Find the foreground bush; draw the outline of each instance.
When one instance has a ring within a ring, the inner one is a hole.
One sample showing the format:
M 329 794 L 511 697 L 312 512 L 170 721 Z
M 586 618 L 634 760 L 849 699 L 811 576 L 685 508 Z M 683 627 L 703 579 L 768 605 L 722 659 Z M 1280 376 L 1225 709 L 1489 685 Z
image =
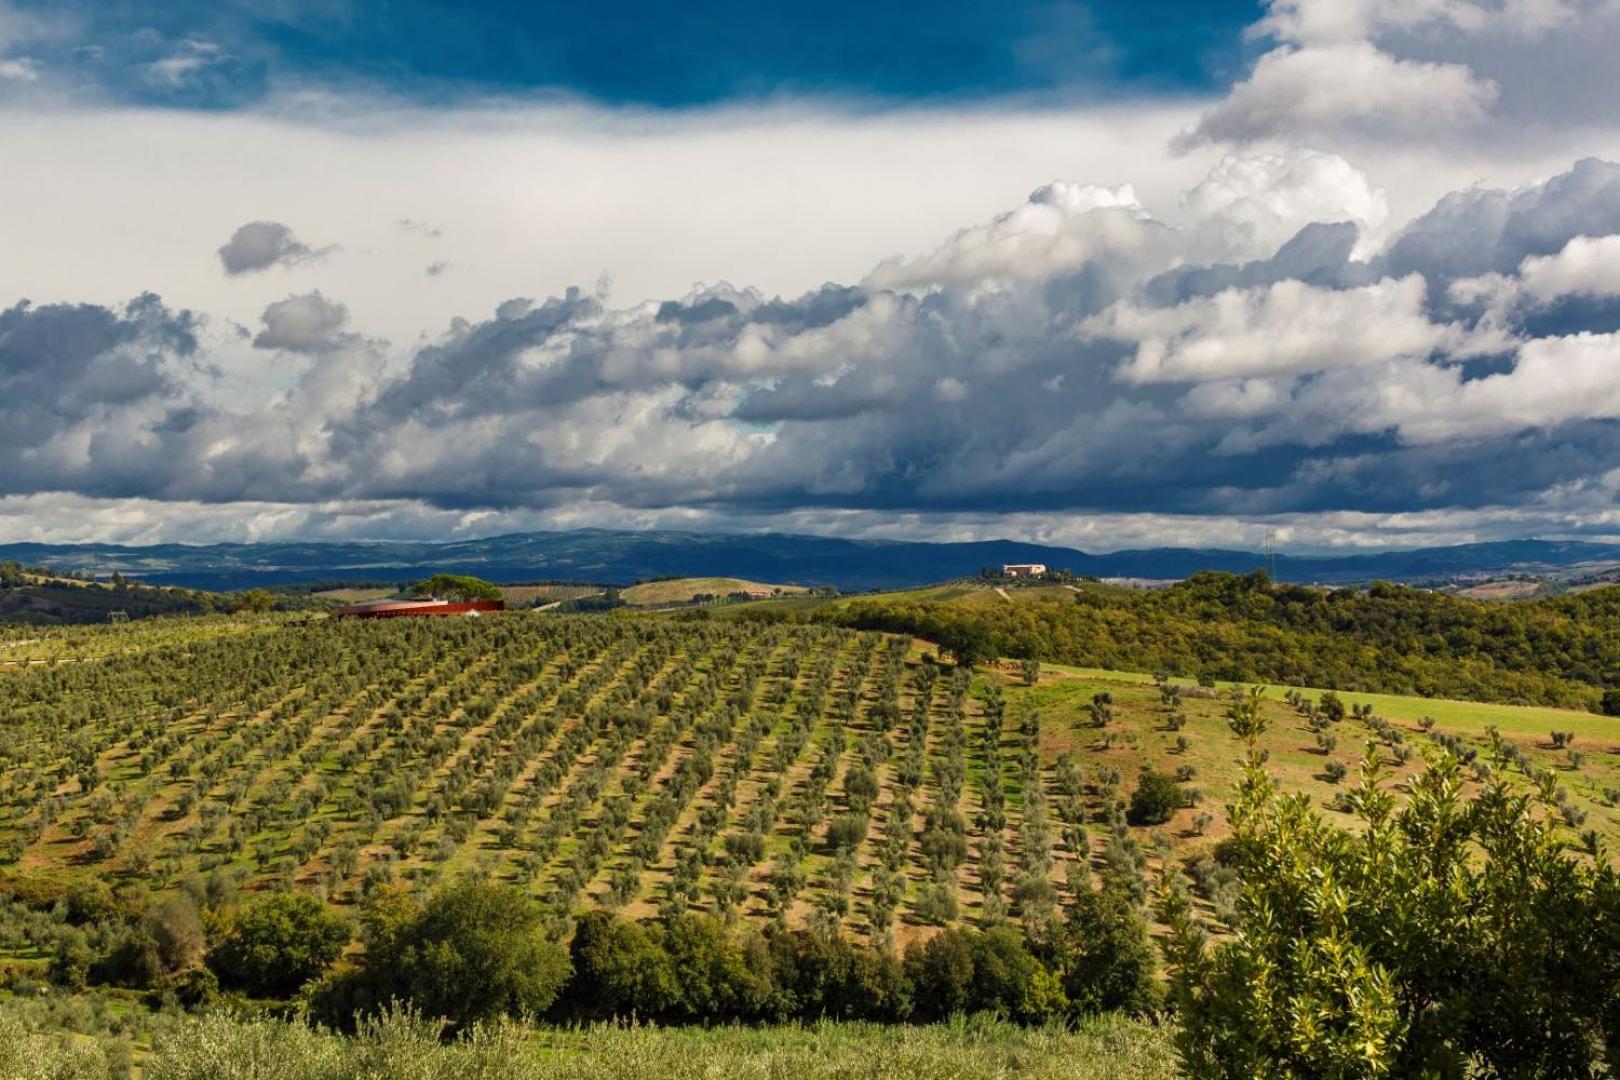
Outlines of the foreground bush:
M 1244 887 L 1232 920 L 1235 936 L 1212 946 L 1194 924 L 1184 899 L 1168 896 L 1174 990 L 1182 1024 L 1178 1043 L 1191 1071 L 1200 1076 L 1428 1076 L 1581 1077 L 1608 1074 L 1620 1060 L 1620 878 L 1593 836 L 1576 849 L 1560 821 L 1555 779 L 1542 774 L 1533 785 L 1510 777 L 1508 756 L 1500 742 L 1482 786 L 1473 794 L 1461 761 L 1447 752 L 1412 781 L 1411 797 L 1398 810 L 1372 748 L 1359 787 L 1345 797 L 1362 828 L 1354 832 L 1326 823 L 1304 796 L 1281 796 L 1261 765 L 1249 727 L 1250 757 L 1228 847 Z

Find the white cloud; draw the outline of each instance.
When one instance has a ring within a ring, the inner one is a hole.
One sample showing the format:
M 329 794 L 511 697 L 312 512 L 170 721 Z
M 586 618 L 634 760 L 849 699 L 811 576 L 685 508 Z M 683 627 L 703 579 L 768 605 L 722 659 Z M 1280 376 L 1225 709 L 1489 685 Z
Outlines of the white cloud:
M 1230 289 L 1168 308 L 1151 308 L 1123 302 L 1085 321 L 1081 332 L 1135 343 L 1135 355 L 1119 369 L 1120 378 L 1132 383 L 1220 380 L 1263 375 L 1294 374 L 1381 363 L 1399 357 L 1424 356 L 1438 349 L 1463 347 L 1466 335 L 1459 328 L 1430 322 L 1425 309 L 1425 281 L 1418 275 L 1397 279 L 1386 278 L 1371 285 L 1343 290 L 1319 288 L 1292 279 L 1253 289 Z
M 1230 258 L 1267 256 L 1306 224 L 1322 222 L 1351 222 L 1357 226 L 1362 250 L 1376 249 L 1389 215 L 1387 195 L 1372 184 L 1366 174 L 1339 155 L 1310 150 L 1291 153 L 1227 155 L 1182 200 L 1187 213 L 1215 235 L 1214 244 Z
M 1528 257 L 1521 265 L 1520 272 L 1524 291 L 1537 300 L 1544 302 L 1566 296 L 1607 297 L 1620 296 L 1620 234 L 1597 237 L 1578 236 L 1571 239 L 1556 255 Z
M 1536 35 L 1575 21 L 1590 5 L 1568 0 L 1370 0 L 1270 0 L 1267 13 L 1254 31 L 1295 43 L 1326 43 L 1377 37 L 1393 33 L 1426 31 Z
M 1431 391 L 1405 402 L 1410 414 L 1395 423 L 1403 438 L 1416 443 L 1479 437 L 1556 426 L 1574 421 L 1620 419 L 1620 333 L 1580 334 L 1531 340 L 1522 344 L 1513 370 L 1464 381 L 1456 368 L 1446 370 Z
M 896 258 L 885 261 L 867 276 L 865 284 L 877 288 L 911 288 L 945 284 L 981 283 L 995 279 L 1040 279 L 1106 257 L 1133 258 L 1152 246 L 1153 232 L 1146 224 L 1149 220 L 1130 184 L 1112 188 L 1056 180 L 1033 191 L 1025 204 L 981 226 L 963 230 L 928 255 L 917 259 Z
M 0 59 L 0 79 L 6 79 L 21 82 L 33 82 L 38 80 L 42 65 L 35 59 L 28 57 L 18 57 L 9 59 Z
M 1398 59 L 1363 39 L 1318 45 L 1283 46 L 1263 55 L 1248 78 L 1237 84 L 1220 104 L 1203 115 L 1195 127 L 1176 141 L 1183 150 L 1210 143 L 1253 143 L 1276 139 L 1440 137 L 1449 140 L 1484 119 L 1498 89 L 1462 64 Z

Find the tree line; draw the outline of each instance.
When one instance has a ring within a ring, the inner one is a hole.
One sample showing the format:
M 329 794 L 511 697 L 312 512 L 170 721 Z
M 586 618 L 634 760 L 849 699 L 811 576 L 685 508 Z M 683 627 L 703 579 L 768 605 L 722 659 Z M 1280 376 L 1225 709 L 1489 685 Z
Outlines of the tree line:
M 97 883 L 78 883 L 64 890 L 13 880 L 0 912 L 0 935 L 49 956 L 47 979 L 66 991 L 100 985 L 148 991 L 151 1002 L 199 1011 L 236 996 L 238 1003 L 297 1000 L 313 1020 L 341 1030 L 401 1003 L 460 1028 L 503 1017 L 543 1018 L 561 1023 L 635 1017 L 667 1024 L 759 1023 L 825 1019 L 931 1023 L 959 1013 L 993 1013 L 1017 1022 L 1037 1024 L 1111 1011 L 1148 1015 L 1162 1006 L 1164 993 L 1146 924 L 1127 891 L 1114 882 L 1076 891 L 1062 911 L 1041 925 L 949 928 L 900 949 L 857 941 L 836 930 L 762 927 L 703 913 L 672 913 L 644 923 L 599 909 L 562 925 L 524 889 L 470 874 L 418 895 L 398 886 L 380 890 L 360 907 L 358 921 L 310 894 L 282 890 L 239 898 L 230 877 L 196 878 L 177 892 L 134 906 Z M 352 959 L 342 959 L 355 938 L 362 947 Z

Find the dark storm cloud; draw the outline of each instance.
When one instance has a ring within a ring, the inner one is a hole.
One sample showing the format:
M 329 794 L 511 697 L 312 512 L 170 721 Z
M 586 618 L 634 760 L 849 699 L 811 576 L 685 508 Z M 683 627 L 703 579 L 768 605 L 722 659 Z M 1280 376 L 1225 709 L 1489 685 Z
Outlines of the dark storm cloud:
M 0 443 L 18 449 L 40 445 L 65 429 L 102 414 L 177 395 L 181 387 L 163 358 L 190 355 L 197 349 L 194 318 L 187 312 L 172 313 L 153 295 L 132 300 L 122 311 L 91 304 L 56 304 L 34 307 L 25 300 L 0 313 Z

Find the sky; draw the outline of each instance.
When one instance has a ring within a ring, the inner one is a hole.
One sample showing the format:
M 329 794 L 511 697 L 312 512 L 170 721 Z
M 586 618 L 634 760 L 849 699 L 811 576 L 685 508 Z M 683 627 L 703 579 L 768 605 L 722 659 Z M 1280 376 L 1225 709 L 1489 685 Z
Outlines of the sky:
M 0 537 L 54 542 L 463 537 L 580 526 L 794 532 L 915 539 L 1021 538 L 1100 551 L 1145 546 L 1278 547 L 1303 554 L 1536 536 L 1620 539 L 1620 117 L 1613 108 L 1620 0 L 1211 0 L 616 4 L 262 0 L 162 3 L 0 0 Z

